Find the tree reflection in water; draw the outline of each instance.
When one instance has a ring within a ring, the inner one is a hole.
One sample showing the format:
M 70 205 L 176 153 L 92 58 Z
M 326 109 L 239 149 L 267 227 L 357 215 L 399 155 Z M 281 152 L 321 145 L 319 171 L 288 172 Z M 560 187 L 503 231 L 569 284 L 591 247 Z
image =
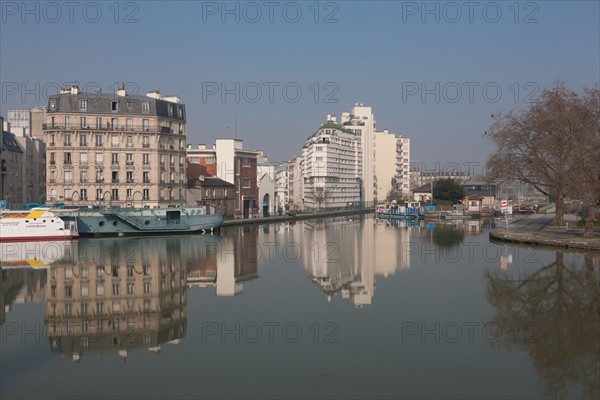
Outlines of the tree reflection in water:
M 600 256 L 588 254 L 572 257 L 567 262 L 562 251 L 556 251 L 555 261 L 533 272 L 516 271 L 512 272 L 490 271 L 485 273 L 487 284 L 487 299 L 495 308 L 497 314 L 492 322 L 503 328 L 502 337 L 498 344 L 509 351 L 514 349 L 527 351 L 538 374 L 543 381 L 545 397 L 560 398 L 571 398 L 577 390 L 577 398 L 600 399 Z
M 460 246 L 463 242 L 465 237 L 465 233 L 462 227 L 457 228 L 452 225 L 444 224 L 438 224 L 435 228 L 432 233 L 432 241 L 440 248 L 447 248 L 456 247 Z

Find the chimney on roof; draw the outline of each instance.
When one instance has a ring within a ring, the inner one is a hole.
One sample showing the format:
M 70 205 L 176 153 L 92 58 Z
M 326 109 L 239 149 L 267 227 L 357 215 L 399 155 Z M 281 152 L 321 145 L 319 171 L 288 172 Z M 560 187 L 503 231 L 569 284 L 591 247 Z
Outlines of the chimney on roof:
M 161 99 L 161 96 L 159 90 L 154 90 L 147 92 L 147 97 L 153 98 L 156 99 Z
M 166 101 L 168 101 L 174 103 L 180 103 L 180 97 L 177 95 L 167 95 L 162 98 L 162 99 Z
M 124 83 L 118 87 L 117 92 L 117 96 L 121 97 L 125 97 L 127 94 Z

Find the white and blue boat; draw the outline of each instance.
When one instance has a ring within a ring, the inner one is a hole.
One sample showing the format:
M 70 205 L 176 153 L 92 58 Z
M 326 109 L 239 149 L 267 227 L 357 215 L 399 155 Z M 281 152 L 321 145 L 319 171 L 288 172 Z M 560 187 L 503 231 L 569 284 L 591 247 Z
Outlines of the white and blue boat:
M 405 206 L 399 206 L 395 200 L 386 208 L 384 207 L 379 207 L 376 212 L 376 217 L 384 219 L 417 219 L 424 218 L 425 214 L 424 208 L 420 206 L 419 202 L 409 201 L 406 202 Z

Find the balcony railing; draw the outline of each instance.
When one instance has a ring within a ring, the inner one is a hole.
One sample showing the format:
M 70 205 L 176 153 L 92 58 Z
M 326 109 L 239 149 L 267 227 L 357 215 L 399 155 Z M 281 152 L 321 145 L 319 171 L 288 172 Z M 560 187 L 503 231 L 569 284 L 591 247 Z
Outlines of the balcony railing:
M 173 128 L 162 126 L 131 125 L 114 125 L 110 123 L 104 124 L 100 126 L 86 127 L 79 127 L 63 124 L 56 123 L 52 124 L 43 124 L 43 130 L 49 130 L 47 131 L 56 130 L 83 131 L 87 131 L 91 130 L 98 131 L 112 131 L 135 132 L 161 133 L 168 134 L 172 134 L 176 133 Z
M 119 183 L 119 179 L 117 178 L 113 178 L 112 180 L 111 178 L 111 183 Z

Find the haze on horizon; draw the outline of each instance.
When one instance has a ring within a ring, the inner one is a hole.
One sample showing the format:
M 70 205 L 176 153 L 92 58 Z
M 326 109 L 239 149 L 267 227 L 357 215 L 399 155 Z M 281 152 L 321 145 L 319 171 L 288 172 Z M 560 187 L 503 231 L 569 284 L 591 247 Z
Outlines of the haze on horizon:
M 572 90 L 600 84 L 600 1 L 446 2 L 329 1 L 317 2 L 75 2 L 71 9 L 60 2 L 1 2 L 0 48 L 1 114 L 6 117 L 6 111 L 44 105 L 56 86 L 78 81 L 80 86 L 113 92 L 121 82 L 138 95 L 159 87 L 162 94 L 178 94 L 188 110 L 188 144 L 213 143 L 216 137 L 235 137 L 244 139 L 246 147 L 263 149 L 271 161 L 285 161 L 299 153 L 306 139 L 324 122 L 326 114 L 339 115 L 359 102 L 372 107 L 378 127 L 411 138 L 411 160 L 428 169 L 451 162 L 482 166 L 493 145 L 483 138 L 494 113 L 525 107 L 541 90 L 562 79 Z

